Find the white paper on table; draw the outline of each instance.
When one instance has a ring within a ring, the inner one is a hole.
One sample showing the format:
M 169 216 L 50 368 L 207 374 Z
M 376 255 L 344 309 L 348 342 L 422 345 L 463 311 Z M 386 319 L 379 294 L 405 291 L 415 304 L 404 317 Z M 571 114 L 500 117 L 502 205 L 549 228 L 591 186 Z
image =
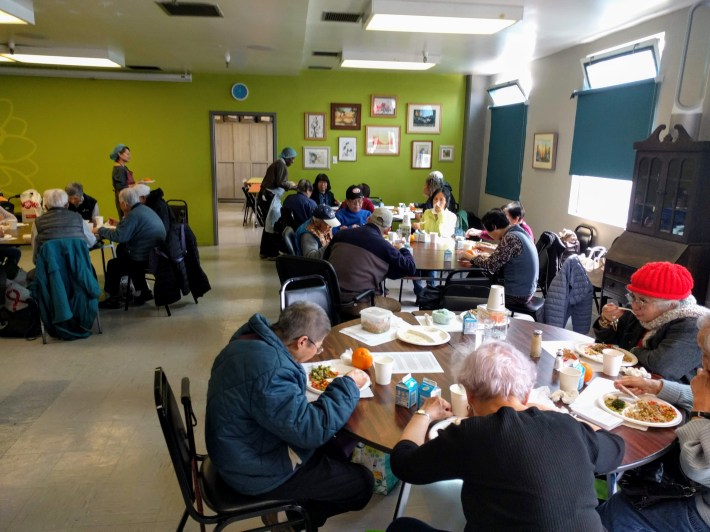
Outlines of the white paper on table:
M 398 317 L 392 317 L 390 324 L 390 329 L 386 332 L 378 334 L 371 333 L 363 329 L 360 323 L 340 330 L 340 333 L 347 335 L 357 340 L 370 346 L 375 346 L 395 340 L 398 328 L 399 328 L 408 324 Z
M 441 330 L 448 332 L 462 332 L 463 324 L 459 317 L 455 316 L 448 324 L 439 324 L 435 322 L 431 318 L 431 322 L 426 318 L 431 316 L 429 315 L 425 315 L 421 316 L 415 316 L 420 325 L 425 326 L 435 327 Z
M 586 343 L 586 341 L 582 342 L 558 341 L 542 341 L 542 349 L 554 357 L 555 357 L 558 349 L 569 349 L 575 352 L 575 355 L 581 360 L 590 365 L 590 366 L 594 372 L 601 372 L 603 368 L 602 364 L 580 356 L 578 352 L 574 348 L 577 343 Z M 589 343 L 593 343 L 595 340 L 587 336 Z
M 605 429 L 610 430 L 618 426 L 623 423 L 622 419 L 600 408 L 597 402 L 602 395 L 616 391 L 613 381 L 598 376 L 591 381 L 580 395 L 577 400 L 570 405 L 571 410 L 583 418 Z
M 422 373 L 443 373 L 444 371 L 436 359 L 431 351 L 415 351 L 413 352 L 373 352 L 373 355 L 380 356 L 386 355 L 392 357 L 394 360 L 393 374 Z

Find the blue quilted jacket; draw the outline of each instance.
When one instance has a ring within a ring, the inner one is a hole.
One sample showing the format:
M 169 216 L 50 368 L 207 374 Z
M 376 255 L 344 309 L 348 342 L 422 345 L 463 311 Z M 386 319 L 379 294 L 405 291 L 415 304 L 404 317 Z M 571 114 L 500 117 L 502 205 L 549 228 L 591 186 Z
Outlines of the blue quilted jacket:
M 577 256 L 572 256 L 565 261 L 557 274 L 552 281 L 546 296 L 544 308 L 544 323 L 564 328 L 567 321 L 571 316 L 574 331 L 585 335 L 589 333 L 592 321 L 592 311 L 593 287 L 582 264 Z

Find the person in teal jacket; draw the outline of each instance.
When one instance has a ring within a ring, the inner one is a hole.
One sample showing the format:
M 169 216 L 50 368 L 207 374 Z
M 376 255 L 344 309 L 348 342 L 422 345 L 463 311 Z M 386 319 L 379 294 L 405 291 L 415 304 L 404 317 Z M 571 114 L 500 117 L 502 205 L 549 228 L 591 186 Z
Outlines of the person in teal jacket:
M 212 368 L 207 397 L 205 439 L 209 455 L 223 480 L 239 493 L 270 498 L 293 498 L 306 509 L 315 527 L 322 526 L 329 516 L 364 508 L 371 497 L 374 481 L 372 474 L 367 468 L 350 462 L 342 442 L 348 438 L 339 432 L 354 411 L 360 396 L 359 388 L 365 385 L 367 377 L 361 370 L 355 369 L 334 380 L 315 401 L 309 402 L 305 394 L 308 375 L 301 364 L 322 352 L 322 343 L 330 328 L 329 318 L 322 308 L 310 302 L 300 302 L 287 307 L 281 314 L 277 323 L 271 325 L 263 315 L 255 314 L 234 334 L 229 343 L 216 358 Z

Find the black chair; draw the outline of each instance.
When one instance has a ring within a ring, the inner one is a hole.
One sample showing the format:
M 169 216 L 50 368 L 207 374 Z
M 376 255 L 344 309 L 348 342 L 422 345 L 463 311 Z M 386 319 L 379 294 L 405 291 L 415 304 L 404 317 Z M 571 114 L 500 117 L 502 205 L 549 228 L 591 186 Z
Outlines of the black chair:
M 162 368 L 158 366 L 154 373 L 154 398 L 157 413 L 185 505 L 185 510 L 176 530 L 182 531 L 189 516 L 202 525 L 216 525 L 215 531 L 221 530 L 231 523 L 286 511 L 299 516 L 279 524 L 303 527 L 308 531 L 315 531 L 306 512 L 295 500 L 275 500 L 243 495 L 235 491 L 222 480 L 208 456 L 196 454 L 193 428 L 196 424 L 196 417 L 192 408 L 188 378 L 183 378 L 181 398 L 184 409 L 186 424 L 184 422 L 171 387 Z M 204 511 L 203 502 L 214 513 L 208 516 Z M 249 529 L 249 531 L 258 531 L 269 530 L 268 526 Z
M 333 307 L 327 283 L 325 279 L 319 275 L 308 275 L 288 279 L 283 284 L 280 290 L 280 307 L 282 311 L 288 306 L 294 303 L 302 301 L 309 301 L 315 303 L 323 308 L 329 316 L 332 325 L 340 324 L 340 316 Z
M 580 248 L 579 252 L 584 255 L 588 255 L 588 250 L 595 246 L 597 233 L 596 229 L 592 226 L 584 224 L 579 224 L 574 231 L 578 240 Z
M 543 309 L 545 302 L 544 297 L 534 296 L 529 302 L 522 304 L 517 304 L 506 301 L 506 308 L 511 311 L 511 315 L 514 317 L 515 313 L 529 315 L 535 322 L 543 322 Z
M 332 265 L 327 261 L 320 259 L 315 259 L 297 256 L 283 255 L 276 258 L 276 268 L 282 285 L 291 278 L 313 275 L 321 276 L 327 283 L 331 304 L 340 319 L 347 311 L 361 302 L 369 299 L 370 305 L 374 307 L 375 297 L 374 290 L 367 290 L 359 294 L 351 301 L 343 302 L 341 296 L 340 287 L 336 273 Z
M 286 250 L 289 255 L 297 255 L 296 246 L 296 234 L 294 230 L 290 226 L 286 226 L 283 231 L 282 236 Z
M 480 304 L 486 304 L 490 290 L 489 284 L 486 284 L 487 278 L 483 277 L 478 278 L 474 277 L 464 277 L 462 276 L 470 274 L 470 270 L 454 270 L 449 273 L 442 289 L 440 304 L 440 308 L 445 308 L 452 311 L 460 311 L 474 309 Z M 455 279 L 456 276 L 461 276 L 461 279 Z
M 175 217 L 175 222 L 188 224 L 188 206 L 186 201 L 178 199 L 170 199 L 166 201 L 166 202 L 172 211 Z
M 242 187 L 243 192 L 245 197 L 244 218 L 243 222 L 243 226 L 249 225 L 254 217 L 254 226 L 257 227 L 258 225 L 258 219 L 256 219 L 256 197 L 249 192 L 249 185 L 245 183 Z

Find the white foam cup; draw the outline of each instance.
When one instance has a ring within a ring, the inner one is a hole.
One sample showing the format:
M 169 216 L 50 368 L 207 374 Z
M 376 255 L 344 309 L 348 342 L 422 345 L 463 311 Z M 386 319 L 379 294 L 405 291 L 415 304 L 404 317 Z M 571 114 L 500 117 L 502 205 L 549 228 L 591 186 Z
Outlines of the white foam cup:
M 454 416 L 461 418 L 468 416 L 468 400 L 465 389 L 461 384 L 452 384 L 450 387 L 452 412 L 453 412 Z
M 96 216 L 94 219 L 95 227 L 102 227 L 104 223 L 104 218 L 101 216 Z
M 392 373 L 394 365 L 394 360 L 391 356 L 383 355 L 375 358 L 374 362 L 375 372 L 375 382 L 379 385 L 389 385 L 391 381 Z
M 430 232 L 429 235 L 429 240 L 432 244 L 436 244 L 438 239 L 438 233 L 436 232 Z
M 624 355 L 621 351 L 609 348 L 602 350 L 603 362 L 603 373 L 609 376 L 615 377 L 619 374 Z
M 397 233 L 393 231 L 390 231 L 388 234 L 389 241 L 392 243 L 395 243 L 397 239 Z
M 581 370 L 573 367 L 563 367 L 559 373 L 559 377 L 560 389 L 566 392 L 570 392 L 578 390 L 580 376 L 581 376 Z
M 500 311 L 505 309 L 505 304 L 504 287 L 501 285 L 492 285 L 490 289 L 487 305 L 487 309 L 495 311 Z

